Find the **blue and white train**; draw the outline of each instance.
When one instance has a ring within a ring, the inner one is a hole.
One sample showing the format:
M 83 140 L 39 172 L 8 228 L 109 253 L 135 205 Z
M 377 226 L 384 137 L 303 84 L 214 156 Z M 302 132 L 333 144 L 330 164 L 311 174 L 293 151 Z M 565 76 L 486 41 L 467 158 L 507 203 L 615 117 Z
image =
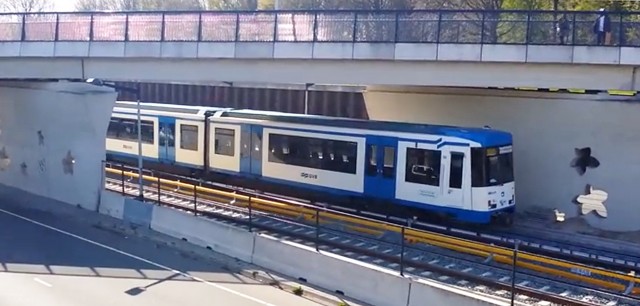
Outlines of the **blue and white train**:
M 501 223 L 511 224 L 515 208 L 512 139 L 511 133 L 487 129 L 370 121 L 274 112 L 142 103 L 141 114 L 142 153 L 145 160 L 145 168 L 170 167 L 174 171 L 188 171 L 193 175 L 240 184 L 249 184 L 255 189 L 284 191 L 320 200 L 328 200 L 388 209 L 427 213 L 468 223 L 490 224 L 497 218 Z M 106 141 L 107 159 L 135 164 L 138 148 L 137 144 L 136 103 L 120 101 L 115 106 L 109 126 Z

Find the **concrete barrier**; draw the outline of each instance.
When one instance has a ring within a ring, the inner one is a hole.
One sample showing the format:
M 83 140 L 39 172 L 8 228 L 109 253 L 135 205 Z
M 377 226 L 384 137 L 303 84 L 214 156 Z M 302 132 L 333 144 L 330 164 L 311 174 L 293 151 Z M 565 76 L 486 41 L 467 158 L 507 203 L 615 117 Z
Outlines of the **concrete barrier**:
M 123 220 L 124 216 L 124 206 L 125 198 L 121 195 L 117 193 L 107 190 L 103 190 L 100 196 L 100 200 L 99 213 Z
M 502 300 L 456 288 L 430 280 L 416 279 L 401 276 L 395 271 L 323 251 L 317 252 L 314 248 L 279 239 L 268 235 L 258 234 L 220 222 L 199 217 L 174 209 L 151 205 L 150 222 L 150 229 L 180 239 L 185 239 L 189 242 L 238 259 L 298 279 L 304 279 L 307 283 L 335 292 L 341 292 L 346 296 L 375 306 L 468 305 L 472 306 L 498 305 L 509 305 Z M 127 220 L 139 219 L 146 214 L 146 208 L 139 207 L 127 209 L 127 201 L 132 201 L 112 192 L 104 191 L 101 197 L 100 213 Z M 129 204 L 140 206 L 141 202 Z
M 124 209 L 123 220 L 127 221 L 134 224 L 149 228 L 151 225 L 153 207 L 157 207 L 152 204 L 143 202 L 129 198 L 124 198 Z
M 256 235 L 255 244 L 252 263 L 296 278 L 304 278 L 309 283 L 333 291 L 341 291 L 347 296 L 375 305 L 406 305 L 410 288 L 410 280 L 401 276 L 397 273 L 383 268 L 322 251 L 318 252 L 313 248 L 281 240 L 265 235 Z M 436 303 L 433 305 L 446 305 Z
M 412 281 L 409 296 L 408 306 L 441 305 L 485 306 L 492 305 L 507 306 L 511 303 L 498 301 L 490 297 L 445 285 L 434 281 L 422 279 L 416 279 Z
M 194 244 L 205 247 L 209 247 L 214 251 L 233 257 L 246 262 L 251 262 L 252 258 L 254 242 L 254 234 L 244 229 L 240 229 L 223 223 L 191 215 L 169 208 L 154 206 L 152 214 L 151 225 L 151 229 L 180 239 L 183 238 Z

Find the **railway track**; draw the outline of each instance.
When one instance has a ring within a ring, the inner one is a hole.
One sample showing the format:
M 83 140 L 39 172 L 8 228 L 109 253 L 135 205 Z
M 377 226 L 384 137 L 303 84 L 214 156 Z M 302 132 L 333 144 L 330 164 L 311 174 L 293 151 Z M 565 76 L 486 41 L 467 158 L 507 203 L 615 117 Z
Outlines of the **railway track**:
M 438 224 L 416 221 L 411 224 L 414 228 L 460 238 L 513 249 L 516 239 L 520 244 L 520 249 L 523 251 L 609 270 L 618 271 L 622 273 L 640 272 L 640 255 L 625 254 L 619 251 L 606 249 L 599 246 L 578 245 L 566 240 L 562 241 L 555 241 L 537 238 L 525 233 L 515 233 L 497 229 L 479 229 L 461 225 L 455 227 Z M 229 192 L 240 191 L 249 194 L 258 194 L 262 197 L 275 201 L 282 202 L 294 205 L 302 204 L 314 206 L 319 206 L 384 222 L 393 223 L 400 226 L 406 226 L 408 218 L 400 218 L 367 211 L 358 211 L 325 203 L 313 203 L 304 199 L 285 196 L 248 189 L 215 182 L 206 182 L 207 185 Z M 195 183 L 199 181 L 189 177 L 179 177 L 181 181 Z M 571 273 L 584 274 L 584 271 L 575 270 Z
M 366 231 L 329 218 L 320 218 L 313 220 L 319 223 L 322 219 L 321 231 L 318 231 L 306 217 L 296 213 L 291 215 L 275 214 L 254 209 L 249 218 L 249 210 L 229 201 L 212 199 L 204 196 L 194 197 L 181 191 L 179 187 L 172 190 L 161 189 L 156 186 L 145 186 L 145 199 L 160 199 L 161 204 L 247 227 L 250 219 L 252 228 L 268 231 L 272 235 L 309 245 L 316 245 L 322 249 L 366 262 L 397 270 L 402 263 L 405 273 L 436 280 L 493 296 L 510 297 L 512 274 L 511 266 L 489 256 L 484 260 L 475 255 L 444 248 L 436 243 L 426 243 L 402 244 L 402 239 L 388 232 L 382 235 L 374 230 Z M 515 287 L 517 292 L 516 301 L 522 304 L 555 305 L 640 305 L 640 300 L 631 296 L 583 286 L 560 277 L 553 277 L 524 269 L 517 268 Z M 138 191 L 134 182 L 125 182 L 123 187 L 121 179 L 106 177 L 106 189 L 131 195 L 137 195 Z M 158 197 L 158 191 L 163 195 Z

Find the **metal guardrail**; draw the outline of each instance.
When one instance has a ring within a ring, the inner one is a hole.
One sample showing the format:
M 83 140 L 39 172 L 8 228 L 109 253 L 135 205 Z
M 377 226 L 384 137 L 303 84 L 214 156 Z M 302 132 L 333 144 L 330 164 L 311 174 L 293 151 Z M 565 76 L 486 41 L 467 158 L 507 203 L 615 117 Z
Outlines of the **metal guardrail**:
M 25 13 L 10 13 L 0 14 L 0 41 L 94 41 L 119 42 L 130 41 L 153 42 L 327 42 L 493 44 L 570 45 L 591 46 L 600 44 L 593 30 L 599 12 L 577 11 L 461 10 L 361 11 L 342 10 L 338 11 L 288 11 L 164 11 Z M 614 46 L 640 47 L 640 12 L 609 12 L 610 36 L 602 44 Z M 558 23 L 563 15 L 566 21 Z
M 144 183 L 155 185 L 157 197 L 145 199 L 163 204 L 162 195 L 169 192 L 179 193 L 192 198 L 195 202 L 199 199 L 206 199 L 224 203 L 249 210 L 248 226 L 252 227 L 252 211 L 264 212 L 303 220 L 318 227 L 324 222 L 340 222 L 351 230 L 381 237 L 386 233 L 394 233 L 401 236 L 402 249 L 407 244 L 421 244 L 439 247 L 464 254 L 480 257 L 488 262 L 496 262 L 507 266 L 518 267 L 543 274 L 572 280 L 628 295 L 640 296 L 640 288 L 634 285 L 640 283 L 640 277 L 635 276 L 634 272 L 628 273 L 613 271 L 526 252 L 518 251 L 514 248 L 493 245 L 431 232 L 379 221 L 324 208 L 282 199 L 270 199 L 268 195 L 254 194 L 240 190 L 223 190 L 219 188 L 198 186 L 196 180 L 187 180 L 191 183 L 179 182 L 186 178 L 167 179 L 173 175 L 156 172 L 156 176 L 143 175 Z M 106 163 L 105 174 L 117 175 L 122 181 L 122 194 L 127 194 L 124 188 L 126 179 L 137 179 L 138 175 L 135 169 L 126 170 L 121 165 Z M 400 274 L 410 260 L 399 256 Z M 198 215 L 197 205 L 193 205 L 194 214 Z

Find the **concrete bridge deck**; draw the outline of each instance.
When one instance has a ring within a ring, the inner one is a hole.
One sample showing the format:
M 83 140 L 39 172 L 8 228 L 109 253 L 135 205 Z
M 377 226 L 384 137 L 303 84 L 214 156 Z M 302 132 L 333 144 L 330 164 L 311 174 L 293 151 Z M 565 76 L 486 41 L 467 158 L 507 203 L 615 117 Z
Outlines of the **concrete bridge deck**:
M 442 11 L 307 11 L 205 12 L 122 12 L 11 14 L 0 15 L 0 78 L 80 78 L 97 77 L 117 80 L 211 82 L 215 81 L 338 84 L 497 87 L 554 87 L 633 90 L 638 88 L 636 65 L 640 62 L 640 39 L 635 36 L 640 24 L 634 21 L 640 13 L 610 14 L 611 26 L 610 39 L 600 45 L 591 29 L 598 12 Z M 555 29 L 556 19 L 566 14 L 568 29 L 561 40 Z

